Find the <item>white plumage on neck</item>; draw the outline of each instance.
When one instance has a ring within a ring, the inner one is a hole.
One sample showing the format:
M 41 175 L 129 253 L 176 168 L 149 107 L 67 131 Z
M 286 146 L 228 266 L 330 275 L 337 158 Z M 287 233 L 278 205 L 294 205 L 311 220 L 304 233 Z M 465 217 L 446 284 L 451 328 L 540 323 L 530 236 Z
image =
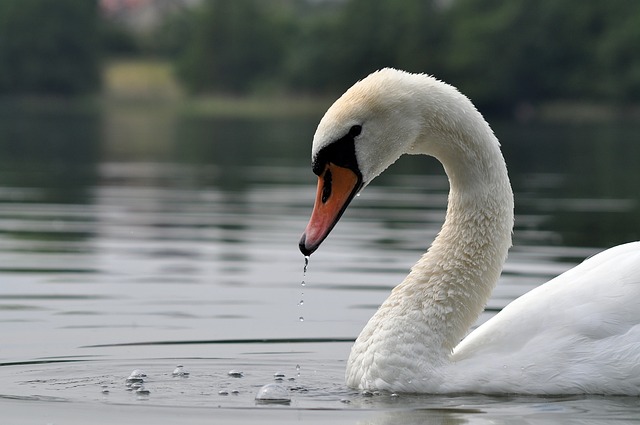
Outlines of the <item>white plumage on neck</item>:
M 407 113 L 393 116 L 403 128 L 411 128 L 416 136 L 409 143 L 396 139 L 392 145 L 387 144 L 385 157 L 358 156 L 361 169 L 374 169 L 381 164 L 384 168 L 403 153 L 422 153 L 434 156 L 442 162 L 451 184 L 447 214 L 442 230 L 428 251 L 370 320 L 353 347 L 347 368 L 347 384 L 356 387 L 416 391 L 415 385 L 420 379 L 437 380 L 439 370 L 448 360 L 452 351 L 480 314 L 497 281 L 510 244 L 513 219 L 513 198 L 499 145 L 490 128 L 468 99 L 450 86 L 426 76 L 400 73 L 399 83 L 389 87 L 389 81 L 372 83 L 387 87 L 386 93 L 401 99 L 387 101 L 394 105 L 402 104 Z M 333 107 L 342 113 L 352 105 L 353 95 L 349 91 Z M 366 90 L 371 81 L 365 81 L 353 91 Z M 384 80 L 389 69 L 376 76 Z M 369 145 L 361 144 L 362 150 L 369 150 Z M 378 140 L 390 139 L 378 134 Z M 374 99 L 377 105 L 381 105 L 381 99 Z M 368 166 L 369 160 L 377 163 Z

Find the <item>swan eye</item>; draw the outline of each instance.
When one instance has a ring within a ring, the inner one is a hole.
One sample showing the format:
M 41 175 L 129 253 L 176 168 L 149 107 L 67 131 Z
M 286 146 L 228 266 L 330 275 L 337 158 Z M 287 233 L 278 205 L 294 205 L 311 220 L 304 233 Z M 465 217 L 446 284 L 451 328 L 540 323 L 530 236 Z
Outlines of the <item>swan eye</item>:
M 362 125 L 355 125 L 351 127 L 346 135 L 322 148 L 315 157 L 312 162 L 312 168 L 314 173 L 319 176 L 323 173 L 327 164 L 330 163 L 359 172 L 357 161 L 355 154 L 355 148 L 354 144 L 355 138 L 362 132 Z

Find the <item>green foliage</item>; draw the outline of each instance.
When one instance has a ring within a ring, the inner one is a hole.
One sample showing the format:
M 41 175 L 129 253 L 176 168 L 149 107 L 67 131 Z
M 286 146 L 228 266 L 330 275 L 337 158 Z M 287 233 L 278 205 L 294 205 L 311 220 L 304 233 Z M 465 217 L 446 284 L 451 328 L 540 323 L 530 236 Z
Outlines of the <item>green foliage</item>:
M 633 0 L 617 0 L 613 2 L 607 2 L 603 9 L 603 24 L 607 29 L 603 33 L 594 53 L 595 58 L 602 67 L 602 77 L 601 85 L 603 94 L 620 102 L 636 101 L 640 100 L 640 2 Z
M 439 71 L 441 60 L 438 47 L 442 44 L 441 23 L 438 19 L 438 10 L 433 0 L 353 0 L 348 2 L 334 15 L 324 19 L 310 22 L 310 30 L 303 34 L 304 42 L 292 47 L 290 56 L 298 59 L 294 69 L 294 81 L 301 83 L 301 88 L 309 90 L 340 90 L 373 71 L 388 66 L 400 67 L 412 71 L 423 71 L 428 68 L 432 73 Z M 305 78 L 296 80 L 297 75 Z
M 191 91 L 217 91 L 234 94 L 245 92 L 274 77 L 284 51 L 283 38 L 285 31 L 270 8 L 265 7 L 265 2 L 258 0 L 208 0 L 202 10 L 195 18 L 193 37 L 186 48 L 185 54 L 179 64 L 178 72 Z
M 636 0 L 598 0 L 587 2 L 580 0 L 456 0 L 449 2 L 438 0 L 352 0 L 315 2 L 299 0 L 207 0 L 193 24 L 192 38 L 180 59 L 180 77 L 194 91 L 221 91 L 231 93 L 247 93 L 265 85 L 277 86 L 284 90 L 314 93 L 338 92 L 375 69 L 390 65 L 416 72 L 427 72 L 460 86 L 482 107 L 499 109 L 551 100 L 603 100 L 615 102 L 640 101 L 640 3 Z
M 98 19 L 97 2 L 92 0 L 58 0 L 54 1 L 34 0 L 1 0 L 0 5 L 0 94 L 44 94 L 69 95 L 90 92 L 96 89 L 99 84 Z

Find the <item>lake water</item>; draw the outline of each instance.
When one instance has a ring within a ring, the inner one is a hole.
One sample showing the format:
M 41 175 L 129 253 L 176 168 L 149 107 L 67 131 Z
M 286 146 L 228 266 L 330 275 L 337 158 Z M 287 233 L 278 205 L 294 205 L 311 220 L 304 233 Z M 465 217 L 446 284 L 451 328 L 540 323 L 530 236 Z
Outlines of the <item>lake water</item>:
M 437 161 L 429 158 L 405 157 L 357 197 L 330 237 L 312 258 L 305 277 L 297 242 L 308 219 L 315 194 L 315 178 L 310 169 L 310 143 L 319 116 L 279 119 L 221 119 L 185 114 L 168 107 L 135 105 L 86 111 L 54 104 L 37 107 L 2 105 L 0 117 L 0 424 L 206 423 L 413 424 L 430 423 L 619 423 L 640 421 L 640 399 L 633 397 L 525 397 L 368 395 L 346 388 L 343 382 L 345 363 L 353 339 L 395 284 L 399 283 L 439 230 L 446 206 L 447 182 Z M 487 319 L 510 301 L 603 248 L 640 238 L 640 125 L 618 124 L 493 124 L 501 139 L 516 197 L 516 224 L 513 247 L 498 286 L 478 324 Z M 292 400 L 287 404 L 260 404 L 254 400 L 260 386 L 275 382 L 278 373 Z M 126 380 L 135 368 L 144 371 L 144 393 L 127 386 Z M 172 375 L 178 364 L 189 376 Z

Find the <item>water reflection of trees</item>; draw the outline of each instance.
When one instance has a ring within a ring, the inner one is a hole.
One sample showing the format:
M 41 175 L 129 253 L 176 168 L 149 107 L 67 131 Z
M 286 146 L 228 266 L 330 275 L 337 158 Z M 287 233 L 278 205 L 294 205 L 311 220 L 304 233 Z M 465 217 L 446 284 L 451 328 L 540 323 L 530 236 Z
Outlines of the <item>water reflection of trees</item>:
M 613 124 L 502 126 L 498 127 L 516 196 L 516 213 L 546 215 L 544 226 L 560 235 L 560 243 L 567 245 L 606 247 L 628 241 L 640 239 L 640 193 L 637 189 L 637 183 L 640 179 L 640 167 L 636 166 L 640 153 L 640 146 L 637 142 L 638 127 L 633 124 Z

